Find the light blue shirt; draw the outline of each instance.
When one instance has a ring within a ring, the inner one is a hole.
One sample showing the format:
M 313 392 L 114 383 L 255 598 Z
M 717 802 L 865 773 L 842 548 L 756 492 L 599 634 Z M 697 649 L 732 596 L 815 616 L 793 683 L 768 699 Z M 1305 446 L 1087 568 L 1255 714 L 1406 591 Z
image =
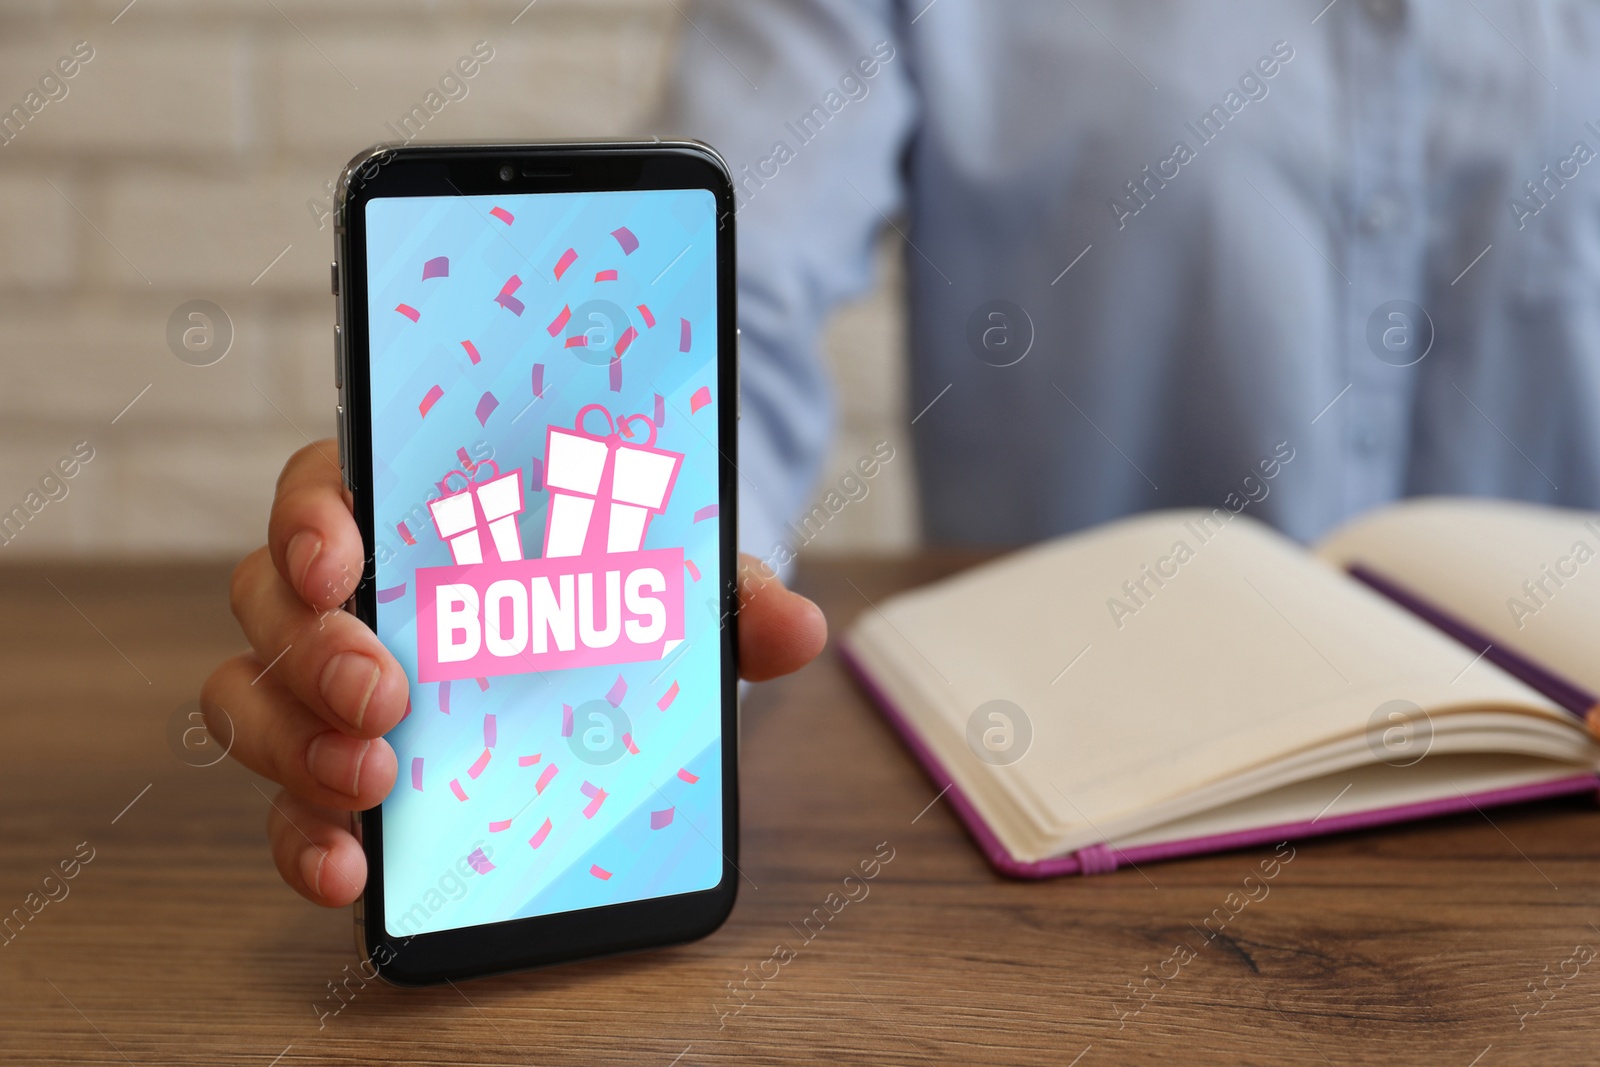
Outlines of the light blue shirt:
M 1237 505 L 1302 539 L 1394 497 L 1425 493 L 1484 494 L 1591 507 L 1600 505 L 1600 150 L 1600 4 L 1476 0 L 1151 0 L 909 0 L 712 0 L 689 7 L 662 133 L 703 138 L 724 153 L 739 184 L 738 238 L 743 362 L 741 547 L 765 558 L 797 536 L 783 525 L 813 504 L 835 415 L 818 332 L 832 308 L 869 287 L 874 239 L 887 224 L 905 232 L 913 426 L 924 535 L 932 542 L 1026 543 L 1146 508 Z

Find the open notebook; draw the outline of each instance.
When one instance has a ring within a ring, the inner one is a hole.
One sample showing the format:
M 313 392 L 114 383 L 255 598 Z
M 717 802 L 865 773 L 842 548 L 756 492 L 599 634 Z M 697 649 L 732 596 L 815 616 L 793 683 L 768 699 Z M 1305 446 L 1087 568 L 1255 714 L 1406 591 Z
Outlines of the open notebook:
M 1220 509 L 1148 514 L 1029 548 L 866 610 L 842 643 L 844 657 L 1001 872 L 1023 878 L 1098 872 L 1154 860 L 1596 789 L 1600 749 L 1582 719 L 1600 691 L 1600 515 L 1482 500 L 1426 499 L 1389 507 L 1352 522 L 1308 551 L 1262 524 Z

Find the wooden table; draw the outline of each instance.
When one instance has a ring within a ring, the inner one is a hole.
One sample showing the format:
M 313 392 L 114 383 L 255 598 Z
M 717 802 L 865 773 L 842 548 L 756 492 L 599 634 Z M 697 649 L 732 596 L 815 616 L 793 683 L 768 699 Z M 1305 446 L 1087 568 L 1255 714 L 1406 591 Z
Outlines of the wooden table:
M 832 656 L 750 695 L 745 712 L 743 869 L 751 877 L 728 924 L 710 939 L 673 950 L 414 992 L 351 980 L 341 1002 L 330 993 L 355 964 L 349 913 L 313 909 L 279 883 L 264 845 L 265 784 L 230 762 L 198 769 L 173 754 L 167 732 L 213 662 L 242 642 L 226 609 L 226 567 L 87 568 L 62 565 L 0 571 L 0 654 L 6 671 L 0 749 L 0 909 L 20 908 L 59 861 L 93 848 L 63 899 L 48 903 L 0 948 L 0 1059 L 7 1063 L 352 1064 L 804 1064 L 1423 1063 L 1465 1066 L 1594 1062 L 1600 1025 L 1600 816 L 1587 801 L 1567 801 L 1303 843 L 1269 889 L 1210 942 L 1194 931 L 1272 850 L 1264 849 L 1044 883 L 1009 882 L 991 873 L 934 789 Z M 957 560 L 929 558 L 811 565 L 801 582 L 841 628 L 872 600 L 954 569 Z M 882 842 L 894 855 L 869 888 L 807 942 L 802 924 Z M 1196 951 L 1181 965 L 1171 961 L 1180 942 Z

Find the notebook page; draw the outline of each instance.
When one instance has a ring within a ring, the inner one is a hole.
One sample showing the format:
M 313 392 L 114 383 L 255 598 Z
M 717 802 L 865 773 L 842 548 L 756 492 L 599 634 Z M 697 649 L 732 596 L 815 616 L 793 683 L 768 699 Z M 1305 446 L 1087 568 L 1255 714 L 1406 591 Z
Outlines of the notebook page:
M 1493 639 L 1521 652 L 1594 693 L 1600 693 L 1600 658 L 1594 647 L 1600 629 L 1600 514 L 1493 500 L 1436 498 L 1400 503 L 1351 522 L 1319 543 L 1317 554 L 1341 566 L 1360 561 L 1447 610 Z
M 958 781 L 999 785 L 1043 836 L 1061 837 L 1132 813 L 1331 739 L 1363 734 L 1379 706 L 1400 698 L 1428 708 L 1490 704 L 1523 706 L 1564 722 L 1566 716 L 1521 683 L 1482 662 L 1462 673 L 1472 657 L 1456 644 L 1254 521 L 1236 517 L 1224 523 L 1207 512 L 1168 512 L 1140 517 L 1024 551 L 938 584 L 885 601 L 864 615 L 851 639 L 896 662 L 896 684 L 907 690 L 902 709 L 931 739 Z M 1008 766 L 990 766 L 961 744 L 975 709 L 998 698 L 1021 708 L 1034 734 L 1027 754 Z

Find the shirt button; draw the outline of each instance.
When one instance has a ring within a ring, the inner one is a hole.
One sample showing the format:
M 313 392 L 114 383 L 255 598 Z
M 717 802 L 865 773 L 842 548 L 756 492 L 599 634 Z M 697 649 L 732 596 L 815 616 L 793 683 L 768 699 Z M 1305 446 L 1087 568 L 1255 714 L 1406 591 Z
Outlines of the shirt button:
M 1378 25 L 1385 28 L 1397 27 L 1405 21 L 1406 13 L 1405 0 L 1364 0 L 1364 6 L 1370 18 Z
M 1392 229 L 1402 221 L 1405 215 L 1405 206 L 1399 197 L 1385 192 L 1372 196 L 1361 212 L 1359 218 L 1360 229 L 1368 233 L 1379 233 Z

